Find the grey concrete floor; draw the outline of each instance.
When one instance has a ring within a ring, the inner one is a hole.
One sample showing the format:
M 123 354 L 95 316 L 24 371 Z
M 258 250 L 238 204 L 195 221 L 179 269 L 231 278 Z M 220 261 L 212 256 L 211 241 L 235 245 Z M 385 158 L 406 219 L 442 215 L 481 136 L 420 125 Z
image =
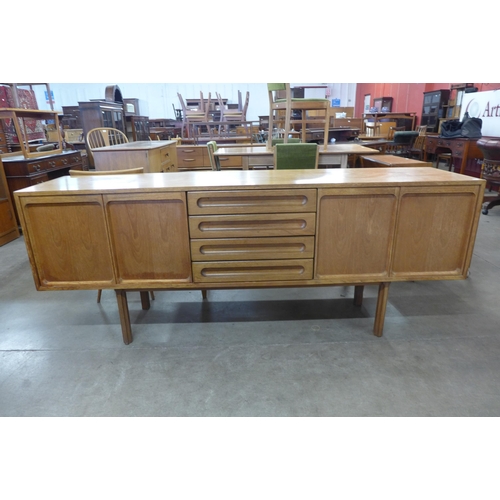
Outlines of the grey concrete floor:
M 352 305 L 353 287 L 225 291 L 208 292 L 208 301 L 202 301 L 200 292 L 157 292 L 150 311 L 141 311 L 138 292 L 128 294 L 135 342 L 127 346 L 123 344 L 114 292 L 104 290 L 101 304 L 96 303 L 96 291 L 36 292 L 23 238 L 0 247 L 0 416 L 420 416 L 500 416 L 500 206 L 481 216 L 469 279 L 461 281 L 412 282 L 391 284 L 383 338 L 372 336 L 377 287 L 366 287 L 363 306 L 358 308 Z

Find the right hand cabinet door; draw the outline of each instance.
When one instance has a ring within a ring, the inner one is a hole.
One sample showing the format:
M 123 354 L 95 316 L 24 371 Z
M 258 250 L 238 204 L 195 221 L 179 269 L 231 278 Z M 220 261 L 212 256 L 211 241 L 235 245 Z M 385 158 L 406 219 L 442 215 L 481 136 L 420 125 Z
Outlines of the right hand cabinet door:
M 398 200 L 398 187 L 387 188 L 339 188 L 319 189 L 318 194 L 318 218 L 316 238 L 315 278 L 329 280 L 378 282 L 389 277 L 391 253 L 393 242 Z
M 448 186 L 401 188 L 399 208 L 391 276 L 398 279 L 424 279 L 465 278 L 470 264 L 480 212 L 482 198 L 479 194 L 482 186 Z

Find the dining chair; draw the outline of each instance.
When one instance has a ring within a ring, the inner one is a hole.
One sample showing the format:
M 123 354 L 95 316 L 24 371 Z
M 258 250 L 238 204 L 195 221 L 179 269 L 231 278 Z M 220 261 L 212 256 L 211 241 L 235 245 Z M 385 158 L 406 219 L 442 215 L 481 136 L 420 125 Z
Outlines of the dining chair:
M 319 148 L 318 144 L 312 143 L 278 143 L 273 147 L 274 163 L 274 169 L 318 169 L 319 153 Z
M 290 134 L 291 126 L 297 123 L 301 123 L 301 138 L 303 143 L 306 143 L 306 131 L 308 123 L 314 123 L 321 124 L 324 130 L 323 143 L 325 150 L 328 144 L 330 113 L 330 100 L 321 98 L 292 98 L 291 91 L 289 83 L 267 83 L 269 102 L 269 118 L 268 149 L 272 149 L 272 140 L 275 121 L 278 125 L 283 123 L 283 133 L 284 143 L 288 143 L 288 135 Z M 308 111 L 319 112 L 322 116 L 316 117 L 308 116 Z M 294 111 L 300 112 L 301 119 L 291 118 Z
M 138 168 L 118 170 L 101 171 L 89 170 L 91 171 L 75 170 L 69 170 L 70 177 L 93 176 L 113 175 L 134 174 L 139 174 L 144 172 L 144 167 L 138 167 Z M 100 303 L 101 301 L 102 290 L 99 288 L 97 296 L 97 303 Z M 155 300 L 155 296 L 153 291 L 150 291 L 151 300 Z
M 220 166 L 220 162 L 218 157 L 213 154 L 218 150 L 216 141 L 208 141 L 207 144 L 208 154 L 212 170 L 216 171 L 220 171 L 221 170 Z
M 91 156 L 94 149 L 120 144 L 128 143 L 129 141 L 126 135 L 121 131 L 115 128 L 101 127 L 93 128 L 87 133 L 86 142 Z
M 205 104 L 202 93 L 200 91 L 200 105 L 199 109 L 194 110 L 188 109 L 182 96 L 180 93 L 177 93 L 181 106 L 182 112 L 182 135 L 186 134 L 185 137 L 190 137 L 190 127 L 194 126 L 198 123 L 207 122 L 209 121 L 209 115 L 211 94 L 209 92 L 208 98 L 208 102 Z
M 411 158 L 416 158 L 420 160 L 424 159 L 423 158 L 426 138 L 427 125 L 417 127 L 417 131 L 419 135 L 415 139 L 413 145 L 409 148 L 407 152 L 407 156 Z

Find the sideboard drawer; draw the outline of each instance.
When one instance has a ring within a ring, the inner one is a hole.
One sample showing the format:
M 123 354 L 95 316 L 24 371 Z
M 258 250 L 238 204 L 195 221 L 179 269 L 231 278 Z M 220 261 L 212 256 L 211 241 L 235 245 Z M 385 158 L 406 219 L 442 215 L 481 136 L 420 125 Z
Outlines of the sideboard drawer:
M 274 281 L 305 280 L 312 279 L 313 271 L 313 259 L 297 259 L 295 260 L 272 260 L 250 261 L 226 262 L 193 262 L 193 277 L 195 282 L 251 282 Z
M 242 168 L 242 163 L 241 156 L 219 156 L 218 158 L 220 163 L 221 169 L 226 168 Z
M 284 214 L 246 215 L 194 216 L 189 217 L 190 236 L 194 239 L 199 238 L 256 237 L 265 237 L 309 235 L 315 235 L 316 213 L 297 214 L 293 213 L 282 213 Z
M 250 191 L 188 192 L 188 211 L 190 215 L 207 214 L 264 213 L 316 212 L 317 191 L 313 189 L 296 189 L 292 190 L 268 190 Z
M 314 236 L 301 236 L 299 237 L 237 238 L 215 239 L 195 239 L 191 240 L 191 255 L 192 261 L 225 261 L 248 260 L 293 259 L 312 259 L 314 256 Z

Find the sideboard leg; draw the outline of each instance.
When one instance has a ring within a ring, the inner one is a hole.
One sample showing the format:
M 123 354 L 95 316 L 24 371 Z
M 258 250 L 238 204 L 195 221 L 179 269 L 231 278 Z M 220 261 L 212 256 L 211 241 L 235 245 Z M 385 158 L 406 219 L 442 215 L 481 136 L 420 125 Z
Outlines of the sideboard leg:
M 374 335 L 381 337 L 383 333 L 383 329 L 384 323 L 390 283 L 384 282 L 379 284 L 378 298 L 377 303 L 375 318 L 374 329 Z
M 130 321 L 130 318 L 127 298 L 125 290 L 115 290 L 119 312 L 120 319 L 122 331 L 123 340 L 126 345 L 130 344 L 133 339 Z
M 141 305 L 143 310 L 149 310 L 150 308 L 150 303 L 149 292 L 147 291 L 141 291 L 140 294 L 141 301 Z
M 207 290 L 205 289 L 203 289 L 201 290 L 202 294 L 202 300 L 206 300 L 207 298 Z
M 354 305 L 357 306 L 361 306 L 362 304 L 363 299 L 364 285 L 357 285 L 359 286 L 355 286 L 354 299 Z

